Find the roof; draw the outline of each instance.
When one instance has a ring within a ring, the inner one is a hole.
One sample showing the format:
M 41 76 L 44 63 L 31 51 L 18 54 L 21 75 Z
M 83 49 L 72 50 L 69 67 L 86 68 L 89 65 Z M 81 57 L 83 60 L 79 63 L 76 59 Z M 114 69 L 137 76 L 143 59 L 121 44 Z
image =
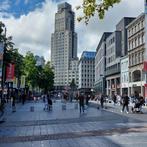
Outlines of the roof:
M 81 58 L 90 58 L 88 59 L 92 58 L 95 58 L 96 52 L 94 51 L 83 51 Z

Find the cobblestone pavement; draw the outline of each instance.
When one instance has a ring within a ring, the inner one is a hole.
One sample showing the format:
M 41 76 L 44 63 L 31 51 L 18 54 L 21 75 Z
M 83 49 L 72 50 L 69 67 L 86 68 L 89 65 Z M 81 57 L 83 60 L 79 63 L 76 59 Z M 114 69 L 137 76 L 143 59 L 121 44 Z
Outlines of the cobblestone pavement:
M 62 105 L 61 101 L 56 101 L 53 106 L 53 110 L 49 112 L 45 112 L 43 109 L 45 105 L 41 102 L 33 103 L 34 102 L 27 103 L 24 105 L 18 105 L 16 113 L 7 112 L 5 118 L 6 116 L 6 122 L 0 124 L 0 147 L 36 147 L 91 147 L 132 147 L 130 146 L 136 147 L 140 146 L 145 147 L 147 146 L 147 142 L 146 138 L 147 134 L 147 114 L 132 114 L 120 113 L 120 109 L 118 106 L 114 107 L 110 107 L 105 110 L 97 109 L 94 107 L 90 107 L 86 109 L 85 113 L 80 114 L 78 109 L 75 109 L 75 103 L 66 103 L 66 110 L 62 110 Z M 34 112 L 30 112 L 30 107 L 34 105 Z

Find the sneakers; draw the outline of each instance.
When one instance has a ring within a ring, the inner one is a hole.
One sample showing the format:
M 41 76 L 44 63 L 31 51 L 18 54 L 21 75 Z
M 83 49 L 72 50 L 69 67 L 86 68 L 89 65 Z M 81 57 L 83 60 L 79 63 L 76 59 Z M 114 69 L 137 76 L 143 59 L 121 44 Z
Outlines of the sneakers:
M 130 112 L 127 111 L 126 113 L 128 114 Z
M 121 112 L 122 113 L 123 113 L 122 109 Z

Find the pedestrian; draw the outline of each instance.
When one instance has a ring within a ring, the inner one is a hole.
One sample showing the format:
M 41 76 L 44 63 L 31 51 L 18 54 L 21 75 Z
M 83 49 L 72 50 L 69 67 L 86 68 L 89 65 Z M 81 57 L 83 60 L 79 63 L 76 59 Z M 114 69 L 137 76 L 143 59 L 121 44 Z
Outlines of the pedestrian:
M 86 105 L 88 106 L 89 105 L 90 95 L 87 95 L 86 98 Z
M 129 113 L 129 107 L 128 106 L 129 102 L 129 98 L 127 94 L 125 93 L 122 98 L 123 102 L 123 106 L 121 112 L 124 112 L 125 106 L 126 108 L 126 112 Z
M 22 97 L 22 104 L 24 105 L 26 99 L 26 95 L 25 92 L 23 92 Z
M 44 93 L 43 97 L 43 101 L 45 104 L 45 100 L 46 98 Z
M 12 112 L 16 112 L 15 99 L 15 95 L 13 90 L 11 94 L 12 104 Z
M 116 104 L 116 100 L 117 100 L 116 94 L 113 94 L 112 99 L 114 103 L 114 106 Z
M 52 110 L 52 101 L 49 94 L 47 94 L 47 96 L 48 108 L 49 111 Z
M 84 114 L 84 93 L 81 92 L 79 95 L 78 100 L 79 98 L 79 102 L 80 112 L 80 114 L 82 110 Z
M 105 98 L 104 94 L 101 94 L 100 101 L 101 106 L 102 110 L 104 107 L 104 102 Z

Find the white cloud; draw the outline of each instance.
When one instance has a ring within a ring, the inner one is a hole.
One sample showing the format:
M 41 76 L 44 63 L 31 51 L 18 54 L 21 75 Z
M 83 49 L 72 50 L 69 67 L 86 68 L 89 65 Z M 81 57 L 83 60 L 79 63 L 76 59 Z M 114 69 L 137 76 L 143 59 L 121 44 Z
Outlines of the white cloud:
M 29 0 L 25 0 L 24 3 L 27 4 L 28 4 Z
M 2 18 L 1 20 L 6 24 L 8 32 L 8 35 L 12 35 L 14 41 L 16 45 L 16 47 L 20 48 L 20 52 L 24 54 L 27 52 L 25 51 L 31 50 L 32 52 L 41 56 L 45 56 L 45 59 L 50 59 L 50 45 L 51 35 L 54 31 L 54 19 L 55 13 L 57 10 L 57 6 L 55 2 L 54 3 L 50 0 L 46 0 L 46 2 L 44 3 L 42 8 L 38 8 L 34 11 L 26 15 L 23 15 L 19 18 L 15 18 L 11 16 L 8 18 Z M 144 0 L 123 0 L 121 3 L 115 6 L 107 12 L 105 17 L 104 20 L 99 20 L 97 16 L 90 21 L 88 26 L 86 26 L 83 22 L 79 23 L 76 20 L 76 31 L 78 34 L 78 56 L 80 56 L 83 50 L 96 50 L 97 45 L 100 38 L 103 32 L 110 31 L 114 31 L 116 25 L 122 17 L 127 16 L 137 16 L 141 13 L 143 12 L 143 8 L 144 6 L 143 4 Z M 76 6 L 81 4 L 83 0 L 68 0 L 66 1 L 73 5 L 72 6 L 74 10 Z M 78 16 L 82 13 L 80 11 L 76 11 L 76 16 Z
M 9 0 L 5 0 L 5 1 L 0 2 L 0 12 L 4 10 L 7 10 L 10 6 Z

